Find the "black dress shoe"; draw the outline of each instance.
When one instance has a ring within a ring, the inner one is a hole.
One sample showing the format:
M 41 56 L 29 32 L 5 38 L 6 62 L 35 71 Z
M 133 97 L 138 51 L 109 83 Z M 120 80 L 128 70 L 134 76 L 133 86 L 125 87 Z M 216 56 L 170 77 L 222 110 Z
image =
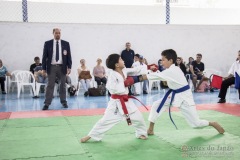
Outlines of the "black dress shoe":
M 226 100 L 224 99 L 219 99 L 218 103 L 226 103 Z
M 47 105 L 43 105 L 45 106 L 41 109 L 44 110 L 48 110 L 49 106 Z
M 63 104 L 63 108 L 68 108 L 68 105 L 67 104 Z
M 2 94 L 6 94 L 6 92 L 4 91 L 2 91 Z
M 148 94 L 147 91 L 143 91 L 143 94 Z

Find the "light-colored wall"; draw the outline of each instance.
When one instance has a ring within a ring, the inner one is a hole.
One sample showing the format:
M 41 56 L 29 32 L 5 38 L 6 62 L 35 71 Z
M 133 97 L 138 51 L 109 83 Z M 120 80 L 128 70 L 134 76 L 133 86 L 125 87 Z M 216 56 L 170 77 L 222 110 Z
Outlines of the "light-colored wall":
M 73 76 L 79 65 L 79 60 L 82 58 L 86 59 L 87 64 L 91 69 L 95 66 L 97 57 L 101 57 L 104 63 L 107 56 L 112 53 L 120 53 L 125 47 L 125 43 L 129 41 L 132 43 L 132 47 L 136 52 L 146 57 L 149 63 L 157 63 L 161 53 L 165 49 L 172 48 L 176 50 L 179 56 L 183 57 L 186 61 L 189 56 L 194 56 L 199 52 L 203 54 L 203 61 L 207 68 L 214 68 L 222 71 L 224 75 L 225 75 L 237 56 L 237 51 L 240 50 L 239 42 L 240 32 L 240 26 L 223 26 L 175 25 L 129 25 L 85 24 L 59 24 L 37 23 L 12 23 L 0 22 L 0 35 L 1 39 L 0 48 L 0 57 L 9 70 L 10 71 L 20 69 L 29 70 L 29 66 L 33 63 L 33 59 L 36 55 L 42 57 L 43 45 L 45 41 L 53 38 L 52 31 L 53 27 L 60 27 L 62 30 L 62 39 L 69 41 L 71 46 L 73 62 Z

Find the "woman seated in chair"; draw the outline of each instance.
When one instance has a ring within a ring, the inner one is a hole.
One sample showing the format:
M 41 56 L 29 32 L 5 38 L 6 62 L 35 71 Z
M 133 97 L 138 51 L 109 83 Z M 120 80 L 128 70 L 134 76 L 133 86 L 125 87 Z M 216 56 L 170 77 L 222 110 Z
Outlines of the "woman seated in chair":
M 105 68 L 101 65 L 102 61 L 99 57 L 97 60 L 97 65 L 94 67 L 93 72 L 93 73 L 95 80 L 96 81 L 98 86 L 100 86 L 102 84 L 106 85 L 107 80 L 105 76 Z
M 3 66 L 3 63 L 1 59 L 0 60 L 0 81 L 2 94 L 6 94 L 5 88 L 5 84 L 6 76 L 11 76 L 11 74 L 10 74 L 5 66 Z
M 90 71 L 85 64 L 85 60 L 83 59 L 80 60 L 80 65 L 77 70 L 78 70 L 79 82 L 80 80 L 82 87 L 83 85 L 84 92 L 85 90 L 84 96 L 88 96 L 89 92 L 88 94 L 88 88 L 90 88 L 90 82 L 92 77 L 91 76 Z
M 176 60 L 175 66 L 181 67 L 180 68 L 186 77 L 187 72 L 186 68 L 181 59 L 181 57 L 177 57 L 177 62 Z

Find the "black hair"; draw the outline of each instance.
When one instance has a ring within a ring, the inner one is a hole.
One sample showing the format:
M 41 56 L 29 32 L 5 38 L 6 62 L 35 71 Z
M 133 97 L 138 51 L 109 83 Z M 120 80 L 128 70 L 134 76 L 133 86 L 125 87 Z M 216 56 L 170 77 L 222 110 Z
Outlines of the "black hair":
M 176 63 L 177 57 L 177 53 L 172 49 L 166 49 L 168 50 L 164 50 L 161 54 L 162 56 L 166 57 L 167 61 L 168 60 L 172 59 L 174 65 Z
M 34 61 L 39 60 L 41 59 L 39 57 L 35 57 L 34 60 Z
M 133 55 L 137 57 L 140 58 L 140 55 L 138 54 Z
M 202 55 L 203 54 L 199 53 L 196 55 L 202 57 Z
M 109 55 L 107 59 L 106 60 L 106 66 L 110 69 L 111 69 L 115 70 L 115 66 L 117 62 L 118 64 L 120 56 L 120 55 L 115 53 L 110 55 Z

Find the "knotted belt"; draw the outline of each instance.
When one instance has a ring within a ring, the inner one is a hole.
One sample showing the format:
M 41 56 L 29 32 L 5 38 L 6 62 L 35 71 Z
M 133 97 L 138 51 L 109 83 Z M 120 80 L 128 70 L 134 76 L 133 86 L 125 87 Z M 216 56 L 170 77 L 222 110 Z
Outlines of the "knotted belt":
M 171 109 L 172 103 L 174 99 L 176 93 L 180 93 L 185 91 L 189 89 L 190 89 L 189 85 L 187 85 L 183 87 L 175 90 L 171 89 L 168 90 L 168 91 L 164 96 L 157 110 L 157 112 L 158 114 L 166 101 L 170 93 L 172 92 L 172 95 L 169 108 L 169 115 L 170 119 L 175 127 L 177 129 L 178 129 L 173 120 L 171 114 Z
M 127 124 L 130 125 L 132 124 L 129 115 L 125 102 L 127 102 L 129 98 L 130 98 L 134 99 L 138 101 L 148 110 L 146 106 L 139 100 L 135 97 L 134 96 L 126 95 L 119 95 L 113 94 L 112 93 L 111 98 L 115 99 L 119 99 L 122 106 L 123 111 L 126 117 Z

